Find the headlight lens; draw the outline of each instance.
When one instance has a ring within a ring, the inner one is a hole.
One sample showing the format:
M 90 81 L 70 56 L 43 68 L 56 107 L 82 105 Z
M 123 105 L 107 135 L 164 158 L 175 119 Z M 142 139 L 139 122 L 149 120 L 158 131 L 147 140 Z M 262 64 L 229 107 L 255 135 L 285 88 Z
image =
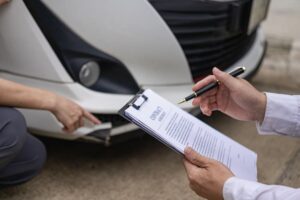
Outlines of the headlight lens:
M 81 83 L 87 87 L 89 87 L 95 84 L 97 81 L 100 75 L 100 67 L 97 62 L 91 61 L 82 66 L 80 71 L 79 74 L 79 78 Z

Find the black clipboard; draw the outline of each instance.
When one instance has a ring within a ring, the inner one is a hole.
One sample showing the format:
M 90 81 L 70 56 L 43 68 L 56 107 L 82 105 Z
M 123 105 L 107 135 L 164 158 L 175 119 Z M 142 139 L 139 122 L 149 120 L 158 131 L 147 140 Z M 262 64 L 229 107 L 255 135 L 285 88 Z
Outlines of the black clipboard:
M 144 126 L 141 126 L 139 122 L 135 119 L 130 117 L 131 116 L 126 115 L 126 109 L 132 106 L 133 107 L 138 110 L 148 101 L 148 97 L 147 96 L 143 94 L 145 90 L 142 89 L 118 111 L 118 114 L 123 117 L 123 118 L 136 125 L 150 135 L 168 147 L 173 150 L 177 153 L 181 155 L 183 155 L 184 154 L 177 149 L 170 143 L 164 139 L 160 137 L 155 133 L 151 130 Z M 144 100 L 143 101 L 138 103 L 136 102 L 140 97 Z

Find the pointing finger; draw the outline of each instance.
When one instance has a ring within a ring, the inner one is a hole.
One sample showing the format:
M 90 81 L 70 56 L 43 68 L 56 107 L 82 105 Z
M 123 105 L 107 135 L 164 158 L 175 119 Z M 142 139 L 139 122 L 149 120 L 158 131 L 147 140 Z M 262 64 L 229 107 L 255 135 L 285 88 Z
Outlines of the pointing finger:
M 83 112 L 85 118 L 86 118 L 95 124 L 101 124 L 101 121 L 99 120 L 93 115 L 89 112 L 84 110 L 84 114 Z

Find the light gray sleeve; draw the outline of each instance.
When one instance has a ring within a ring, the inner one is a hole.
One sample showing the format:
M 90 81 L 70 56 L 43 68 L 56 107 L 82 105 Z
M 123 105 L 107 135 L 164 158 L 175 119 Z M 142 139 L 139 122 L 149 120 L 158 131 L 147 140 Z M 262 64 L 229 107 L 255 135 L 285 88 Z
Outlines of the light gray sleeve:
M 299 200 L 300 198 L 300 189 L 298 189 L 277 185 L 267 185 L 256 182 L 250 181 L 245 180 L 234 177 L 232 177 L 225 182 L 223 189 L 223 196 L 224 200 L 284 200 Z
M 266 93 L 267 97 L 267 102 L 264 120 L 262 124 L 257 123 L 257 129 L 259 133 L 264 135 L 273 134 L 296 136 L 300 137 L 300 95 L 287 95 L 270 93 Z

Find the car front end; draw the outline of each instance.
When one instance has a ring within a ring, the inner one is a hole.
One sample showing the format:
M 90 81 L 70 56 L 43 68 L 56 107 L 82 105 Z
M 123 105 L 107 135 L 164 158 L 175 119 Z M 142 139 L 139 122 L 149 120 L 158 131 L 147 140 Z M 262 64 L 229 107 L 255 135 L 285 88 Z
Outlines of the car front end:
M 268 8 L 269 1 L 247 0 L 208 1 L 180 0 L 135 0 L 127 1 L 115 0 L 105 1 L 93 0 L 86 2 L 75 0 L 71 2 L 64 0 L 21 0 L 12 2 L 6 9 L 0 10 L 0 24 L 1 28 L 0 39 L 0 59 L 1 77 L 27 85 L 52 91 L 71 99 L 95 115 L 106 124 L 110 122 L 109 139 L 134 131 L 137 127 L 123 120 L 116 112 L 136 93 L 141 89 L 150 88 L 172 102 L 176 103 L 190 92 L 193 84 L 211 72 L 212 67 L 217 66 L 226 71 L 230 71 L 237 66 L 246 66 L 247 70 L 242 77 L 248 77 L 256 72 L 264 56 L 266 45 L 264 35 L 260 27 L 261 21 L 265 19 Z M 72 135 L 63 133 L 61 125 L 50 112 L 22 109 L 30 129 L 36 134 L 65 139 L 76 139 L 83 138 L 108 144 L 109 141 L 93 131 L 79 129 Z M 181 106 L 188 111 L 193 111 L 192 105 L 188 103 Z

